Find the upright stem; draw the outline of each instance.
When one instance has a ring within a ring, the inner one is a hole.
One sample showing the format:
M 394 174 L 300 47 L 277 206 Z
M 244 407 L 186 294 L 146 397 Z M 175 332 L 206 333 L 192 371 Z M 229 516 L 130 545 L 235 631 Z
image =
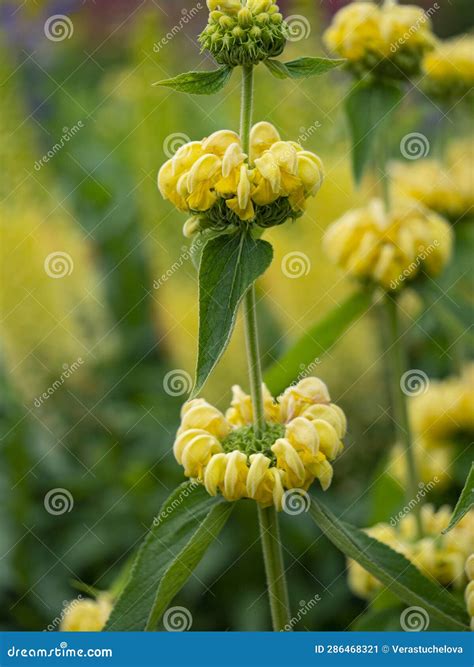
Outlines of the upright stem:
M 273 629 L 279 631 L 289 627 L 290 618 L 287 587 L 281 546 L 277 513 L 274 507 L 263 508 L 259 505 L 258 510 L 262 548 L 263 552 Z M 243 302 L 246 344 L 254 423 L 254 429 L 257 437 L 261 437 L 265 429 L 265 420 L 262 387 L 262 375 L 259 348 L 255 292 L 255 286 L 253 283 L 244 296 Z M 240 134 L 243 153 L 249 153 L 250 143 L 250 131 L 252 120 L 253 96 L 253 66 L 243 66 L 241 114 L 240 123 Z
M 290 621 L 289 600 L 282 553 L 277 512 L 273 506 L 265 508 L 258 506 L 261 539 L 266 575 L 267 587 L 271 612 L 272 624 L 274 631 L 291 630 Z
M 387 295 L 385 299 L 388 317 L 391 340 L 389 345 L 391 373 L 392 396 L 394 415 L 398 437 L 404 447 L 407 467 L 406 492 L 407 504 L 417 499 L 419 489 L 418 485 L 420 480 L 415 459 L 411 431 L 408 414 L 406 395 L 402 390 L 401 379 L 407 367 L 400 331 L 398 306 L 396 297 Z M 421 508 L 421 502 L 417 502 L 414 507 L 414 511 L 419 537 L 422 537 Z

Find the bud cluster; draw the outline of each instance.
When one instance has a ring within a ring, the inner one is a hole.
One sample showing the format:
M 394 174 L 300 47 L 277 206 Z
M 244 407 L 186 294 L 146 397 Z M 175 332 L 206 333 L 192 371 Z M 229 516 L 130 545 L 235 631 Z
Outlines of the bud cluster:
M 210 11 L 208 23 L 199 38 L 203 50 L 209 50 L 218 63 L 229 66 L 254 65 L 266 59 L 280 55 L 284 48 L 287 37 L 287 26 L 274 0 L 249 0 L 245 5 L 239 0 L 207 0 Z

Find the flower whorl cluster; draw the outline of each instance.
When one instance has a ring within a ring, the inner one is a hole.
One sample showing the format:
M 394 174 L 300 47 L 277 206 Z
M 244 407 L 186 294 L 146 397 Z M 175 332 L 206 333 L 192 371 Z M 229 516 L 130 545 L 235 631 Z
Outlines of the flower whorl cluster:
M 465 147 L 461 149 L 455 148 L 448 152 L 448 157 L 446 165 L 434 159 L 423 159 L 410 163 L 396 163 L 391 166 L 390 171 L 395 197 L 405 196 L 418 201 L 428 208 L 455 222 L 474 213 L 474 177 L 472 156 L 468 155 Z
M 387 523 L 377 524 L 364 532 L 402 554 L 409 560 L 423 573 L 435 579 L 444 586 L 463 587 L 465 583 L 464 567 L 466 559 L 474 550 L 474 510 L 469 512 L 447 534 L 440 534 L 448 526 L 452 512 L 447 505 L 436 511 L 432 505 L 424 505 L 421 510 L 421 518 L 423 535 L 420 539 L 416 539 L 416 522 L 413 514 L 406 514 L 395 527 Z M 380 582 L 355 561 L 348 559 L 348 582 L 351 590 L 358 596 L 369 600 L 382 586 Z
M 466 439 L 471 439 L 474 432 L 474 364 L 470 363 L 464 368 L 461 376 L 450 377 L 441 381 L 431 380 L 425 392 L 409 399 L 408 406 L 411 427 L 415 442 L 414 452 L 423 482 L 427 483 L 435 478 L 440 485 L 450 481 L 452 464 Z M 401 446 L 397 445 L 392 453 L 390 464 L 391 473 L 403 483 L 406 479 L 406 463 Z
M 180 425 L 173 449 L 176 460 L 184 467 L 184 474 L 201 482 L 211 496 L 220 493 L 230 502 L 243 498 L 253 499 L 265 507 L 273 505 L 281 511 L 285 490 L 307 490 L 314 480 L 318 479 L 324 491 L 331 485 L 333 471 L 331 463 L 343 450 L 342 440 L 346 431 L 346 418 L 341 408 L 331 402 L 326 385 L 319 379 L 310 377 L 287 389 L 276 401 L 263 385 L 266 426 L 262 438 L 256 439 L 252 424 L 253 414 L 251 398 L 237 386 L 233 386 L 233 400 L 225 415 L 203 399 L 194 399 L 183 405 Z
M 209 50 L 218 63 L 230 66 L 251 65 L 281 54 L 284 48 L 288 33 L 288 28 L 278 7 L 273 0 L 248 0 L 246 4 L 238 0 L 207 0 L 207 5 L 210 11 L 208 23 L 199 38 L 202 48 Z
M 64 612 L 64 616 L 61 622 L 60 630 L 67 632 L 100 632 L 104 627 L 109 617 L 112 610 L 112 604 L 111 597 L 105 593 L 98 596 L 96 600 L 90 599 L 85 599 L 72 601 L 66 608 Z
M 260 122 L 252 127 L 250 135 L 250 156 L 243 152 L 239 136 L 234 131 L 222 130 L 215 132 L 205 139 L 188 143 L 179 148 L 175 155 L 162 166 L 158 175 L 158 186 L 163 197 L 170 200 L 178 209 L 194 214 L 185 225 L 185 235 L 208 228 L 221 230 L 231 225 L 239 226 L 244 222 L 251 222 L 263 227 L 281 224 L 289 218 L 295 218 L 302 214 L 306 198 L 315 195 L 321 186 L 323 178 L 322 162 L 319 157 L 292 141 L 282 141 L 276 128 L 268 122 Z
M 419 205 L 401 205 L 387 212 L 381 200 L 375 199 L 365 208 L 351 210 L 329 226 L 325 234 L 324 243 L 326 251 L 330 258 L 355 278 L 379 285 L 388 291 L 394 291 L 400 288 L 404 282 L 413 280 L 422 270 L 430 275 L 436 275 L 443 269 L 451 254 L 453 233 L 450 226 L 443 218 Z
M 470 617 L 470 626 L 472 631 L 474 631 L 474 553 L 469 555 L 466 561 L 465 568 L 466 575 L 468 580 L 467 586 L 465 590 L 465 598 L 467 610 Z
M 329 48 L 348 61 L 348 66 L 357 77 L 369 74 L 375 77 L 401 79 L 419 74 L 423 56 L 434 45 L 434 37 L 431 31 L 431 23 L 428 17 L 420 7 L 409 5 L 400 6 L 391 0 L 387 1 L 380 7 L 372 2 L 353 2 L 339 11 L 324 35 L 324 41 Z
M 435 98 L 461 99 L 468 95 L 472 98 L 472 93 L 474 85 L 474 36 L 470 35 L 462 35 L 464 36 L 437 43 L 435 49 L 426 55 L 423 61 L 423 70 L 424 74 L 423 83 L 426 91 Z

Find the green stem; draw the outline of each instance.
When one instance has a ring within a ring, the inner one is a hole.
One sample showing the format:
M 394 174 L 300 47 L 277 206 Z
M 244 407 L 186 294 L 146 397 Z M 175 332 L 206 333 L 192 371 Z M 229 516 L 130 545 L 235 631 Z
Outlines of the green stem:
M 262 548 L 264 559 L 268 593 L 270 603 L 273 631 L 291 630 L 290 622 L 289 601 L 281 545 L 277 512 L 273 506 L 265 508 L 259 506 L 258 510 Z
M 273 628 L 276 632 L 282 630 L 289 624 L 290 618 L 287 587 L 279 532 L 278 517 L 274 507 L 264 508 L 258 506 L 260 531 Z M 260 438 L 265 430 L 265 419 L 262 386 L 262 374 L 259 347 L 255 291 L 255 283 L 247 291 L 243 299 L 245 333 L 255 433 Z M 240 126 L 240 134 L 243 153 L 249 153 L 253 102 L 253 66 L 243 66 L 242 99 Z
M 400 329 L 398 304 L 395 295 L 386 295 L 385 300 L 388 318 L 390 335 L 391 339 L 389 344 L 392 396 L 394 417 L 398 438 L 404 447 L 407 466 L 406 493 L 407 504 L 418 499 L 418 495 L 420 478 L 417 469 L 414 453 L 413 443 L 408 413 L 406 395 L 403 390 L 401 379 L 407 368 Z M 421 511 L 422 501 L 417 501 L 414 507 L 414 511 L 419 537 L 423 534 L 421 518 Z

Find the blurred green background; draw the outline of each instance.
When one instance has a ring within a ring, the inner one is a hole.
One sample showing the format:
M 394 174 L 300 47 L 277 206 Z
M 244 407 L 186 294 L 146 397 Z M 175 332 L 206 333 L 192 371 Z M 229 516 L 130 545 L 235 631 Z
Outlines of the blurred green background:
M 212 67 L 211 57 L 200 54 L 196 38 L 208 18 L 204 1 L 71 0 L 12 2 L 1 0 L 0 77 L 2 84 L 1 145 L 2 155 L 1 202 L 0 451 L 0 621 L 2 629 L 41 630 L 48 626 L 81 584 L 104 590 L 110 587 L 139 544 L 162 501 L 183 477 L 170 452 L 183 396 L 166 392 L 165 374 L 178 370 L 185 378 L 193 373 L 197 332 L 195 271 L 190 260 L 159 284 L 160 278 L 179 258 L 187 244 L 180 231 L 185 218 L 160 198 L 155 184 L 158 168 L 181 142 L 202 137 L 221 127 L 238 129 L 239 71 L 235 71 L 226 90 L 213 97 L 188 97 L 150 85 L 185 70 Z M 276 81 L 262 66 L 257 69 L 255 120 L 267 119 L 276 125 L 285 139 L 298 139 L 324 159 L 328 180 L 303 219 L 267 234 L 275 247 L 275 261 L 259 286 L 264 362 L 275 360 L 287 344 L 353 290 L 322 254 L 320 240 L 325 227 L 348 208 L 364 201 L 371 192 L 370 178 L 359 194 L 352 188 L 342 101 L 349 85 L 343 72 L 305 81 Z M 394 480 L 374 483 L 393 443 L 383 369 L 378 362 L 378 321 L 370 316 L 353 325 L 342 341 L 317 363 L 316 373 L 328 383 L 333 398 L 348 413 L 350 429 L 346 451 L 336 466 L 334 483 L 325 497 L 335 510 L 360 527 L 388 517 L 401 498 Z M 268 629 L 269 619 L 254 504 L 242 502 L 219 540 L 176 600 L 193 612 L 193 630 Z M 345 630 L 364 611 L 366 605 L 351 594 L 346 583 L 344 560 L 307 517 L 281 517 L 292 604 L 321 595 L 321 601 L 308 612 L 296 629 Z M 310 23 L 304 39 L 289 43 L 285 57 L 322 54 L 321 34 L 332 13 L 345 2 L 281 1 L 284 15 L 304 15 Z M 428 314 L 423 331 L 411 331 L 413 364 L 440 378 L 453 371 L 446 334 Z M 402 136 L 420 127 L 429 138 L 435 137 L 440 117 L 426 98 L 416 92 L 407 98 L 387 141 L 395 155 Z M 226 408 L 232 383 L 247 384 L 240 327 L 205 391 L 207 398 Z M 434 16 L 436 31 L 444 36 L 466 29 L 473 17 L 468 0 L 452 0 Z M 283 255 L 302 249 L 312 261 L 309 274 L 296 281 L 285 277 L 280 268 Z M 53 488 L 67 489 L 74 501 L 71 511 L 56 516 L 45 511 L 44 496 Z M 50 39 L 45 33 L 46 21 L 57 13 L 69 17 L 66 38 Z M 65 276 L 58 280 L 45 270 L 51 253 L 62 253 Z M 434 498 L 437 503 L 456 499 L 457 483 Z

